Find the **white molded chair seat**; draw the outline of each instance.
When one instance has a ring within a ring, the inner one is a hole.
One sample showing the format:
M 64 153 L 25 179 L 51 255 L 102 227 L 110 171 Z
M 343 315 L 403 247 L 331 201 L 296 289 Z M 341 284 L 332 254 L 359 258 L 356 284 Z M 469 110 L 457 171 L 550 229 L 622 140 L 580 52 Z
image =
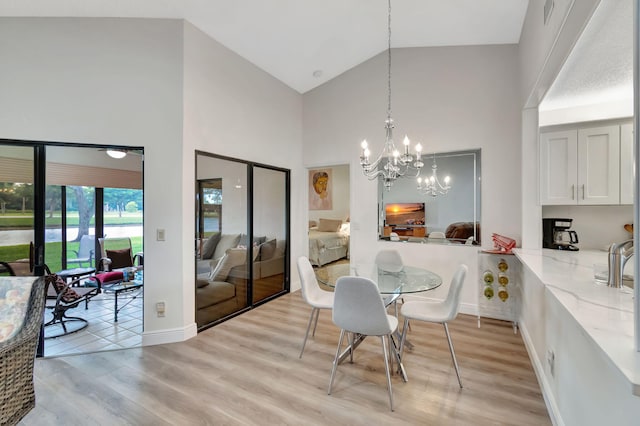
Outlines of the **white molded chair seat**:
M 401 257 L 398 251 L 389 249 L 390 250 L 382 250 L 378 252 L 375 258 L 375 263 L 380 269 L 391 272 L 398 272 L 402 270 L 403 266 L 403 262 Z
M 453 345 L 450 336 L 447 324 L 451 320 L 455 319 L 458 313 L 460 304 L 460 295 L 468 269 L 466 265 L 462 264 L 457 269 L 452 279 L 446 299 L 440 302 L 424 301 L 409 301 L 403 304 L 401 310 L 401 314 L 405 318 L 404 325 L 400 347 L 400 354 L 403 351 L 409 320 L 416 320 L 443 324 L 454 366 L 457 376 L 460 388 L 463 388 Z
M 333 364 L 329 386 L 328 394 L 331 394 L 332 387 L 339 361 L 341 346 L 344 339 L 345 333 L 349 333 L 367 336 L 380 336 L 382 344 L 384 358 L 391 411 L 393 411 L 393 399 L 388 352 L 392 351 L 392 356 L 399 360 L 398 352 L 391 336 L 398 328 L 398 321 L 396 317 L 387 314 L 376 284 L 368 278 L 348 276 L 339 278 L 336 283 L 335 292 L 335 298 L 333 310 L 333 322 L 341 328 L 341 332 L 336 353 Z M 349 340 L 353 346 L 353 337 Z M 353 360 L 353 349 L 350 354 Z M 387 350 L 387 340 L 390 346 Z
M 314 309 L 312 309 L 305 336 L 299 358 L 301 358 L 307 341 L 310 328 L 315 316 L 315 321 L 313 331 L 313 336 L 315 333 L 320 309 L 332 309 L 334 302 L 334 292 L 326 291 L 319 287 L 313 268 L 307 257 L 303 256 L 296 260 L 301 281 L 301 288 L 303 299 Z

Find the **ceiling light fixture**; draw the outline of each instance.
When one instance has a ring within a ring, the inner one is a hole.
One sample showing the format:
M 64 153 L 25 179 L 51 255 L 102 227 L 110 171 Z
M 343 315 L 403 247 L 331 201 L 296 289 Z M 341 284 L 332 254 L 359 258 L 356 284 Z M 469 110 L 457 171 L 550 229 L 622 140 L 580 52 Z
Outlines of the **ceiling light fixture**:
M 106 152 L 109 156 L 115 159 L 119 159 L 123 158 L 127 155 L 126 151 L 119 149 L 107 149 Z
M 391 0 L 388 0 L 388 82 L 388 99 L 387 120 L 385 121 L 386 137 L 385 143 L 382 151 L 378 157 L 372 162 L 370 160 L 370 152 L 367 141 L 363 140 L 361 144 L 360 164 L 365 175 L 371 180 L 378 178 L 382 179 L 384 187 L 388 191 L 396 179 L 400 177 L 410 177 L 414 178 L 419 175 L 421 167 L 424 165 L 421 159 L 422 146 L 418 143 L 415 148 L 416 152 L 415 161 L 413 156 L 410 153 L 410 140 L 406 135 L 403 142 L 405 152 L 401 155 L 394 145 L 392 131 L 394 127 L 394 123 L 391 115 Z
M 436 163 L 435 154 L 434 152 L 433 158 L 432 171 L 432 176 L 423 178 L 420 175 L 417 179 L 417 188 L 420 193 L 434 197 L 441 195 L 445 195 L 451 189 L 450 182 L 450 177 L 446 176 L 444 179 L 444 185 L 441 184 L 438 178 L 437 173 L 437 167 Z

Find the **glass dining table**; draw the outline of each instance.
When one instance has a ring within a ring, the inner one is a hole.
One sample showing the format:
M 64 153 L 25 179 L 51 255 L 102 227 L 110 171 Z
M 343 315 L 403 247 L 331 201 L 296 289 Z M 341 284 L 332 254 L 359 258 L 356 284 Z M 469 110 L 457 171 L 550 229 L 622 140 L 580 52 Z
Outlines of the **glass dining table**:
M 355 264 L 344 263 L 340 264 L 329 265 L 316 271 L 316 276 L 319 282 L 330 287 L 335 287 L 338 278 L 345 276 L 359 276 L 368 278 L 377 284 L 380 294 L 384 297 L 385 307 L 394 304 L 402 295 L 423 292 L 437 288 L 442 284 L 442 278 L 437 274 L 424 268 L 402 265 L 378 265 L 374 263 L 361 263 Z M 362 342 L 364 336 L 360 336 L 338 357 L 340 363 Z M 406 382 L 407 378 L 399 356 L 398 360 L 398 367 Z M 398 341 L 393 343 L 398 347 L 400 334 L 399 329 L 395 336 Z M 399 315 L 395 304 L 395 315 Z M 407 347 L 412 347 L 410 343 L 406 342 Z
M 426 269 L 403 265 L 405 266 L 391 267 L 369 263 L 355 264 L 343 263 L 341 264 L 330 265 L 316 270 L 316 276 L 319 282 L 328 286 L 334 287 L 338 279 L 343 276 L 359 276 L 369 278 L 377 284 L 380 294 L 384 296 L 387 306 L 403 294 L 424 292 L 439 287 L 442 283 L 442 278 L 437 274 Z

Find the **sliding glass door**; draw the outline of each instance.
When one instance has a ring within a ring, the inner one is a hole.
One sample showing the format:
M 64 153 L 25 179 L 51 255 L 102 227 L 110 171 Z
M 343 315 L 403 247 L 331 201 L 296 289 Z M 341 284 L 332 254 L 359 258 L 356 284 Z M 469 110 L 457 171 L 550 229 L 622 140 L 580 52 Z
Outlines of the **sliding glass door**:
M 289 171 L 202 152 L 196 152 L 195 221 L 195 278 L 196 320 L 199 330 L 203 329 L 288 291 L 289 287 L 288 271 L 289 267 L 288 245 L 289 223 Z
M 253 232 L 255 236 L 265 236 L 265 243 L 261 246 L 258 261 L 254 262 L 253 275 L 252 298 L 254 304 L 284 292 L 287 288 L 284 271 L 288 269 L 286 251 L 288 235 L 288 196 L 287 171 L 257 166 L 253 168 Z
M 35 215 L 34 204 L 35 198 L 34 171 L 35 155 L 33 146 L 20 146 L 0 144 L 0 261 L 9 263 L 16 274 L 27 275 L 32 272 L 29 264 L 30 252 L 30 244 L 35 241 Z M 0 275 L 10 275 L 8 270 L 0 266 Z
M 0 261 L 8 263 L 10 268 L 0 266 L 0 275 L 44 275 L 45 264 L 53 273 L 68 268 L 85 267 L 90 274 L 100 256 L 98 237 L 130 238 L 134 253 L 142 252 L 143 182 L 143 158 L 141 149 L 127 149 L 125 158 L 110 158 L 104 148 L 88 145 L 74 145 L 5 140 L 0 142 Z M 38 355 L 54 355 L 136 346 L 140 346 L 142 327 L 142 292 L 125 310 L 120 309 L 119 315 L 123 320 L 115 325 L 104 311 L 116 309 L 110 299 L 92 300 L 87 309 L 76 308 L 73 315 L 85 318 L 89 324 L 86 331 L 70 334 L 70 338 L 42 339 Z M 93 329 L 114 331 L 109 336 L 92 334 Z M 48 310 L 45 314 L 48 320 L 52 314 Z

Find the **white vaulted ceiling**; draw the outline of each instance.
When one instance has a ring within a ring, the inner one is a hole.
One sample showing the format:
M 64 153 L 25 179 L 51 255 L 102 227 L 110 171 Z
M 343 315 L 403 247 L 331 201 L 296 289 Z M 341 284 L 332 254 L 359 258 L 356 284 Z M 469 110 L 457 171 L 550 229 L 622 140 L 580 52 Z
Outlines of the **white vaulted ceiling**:
M 222 44 L 302 94 L 385 50 L 387 46 L 387 0 L 0 0 L 0 16 L 77 17 L 128 17 L 185 19 Z M 529 0 L 392 0 L 392 47 L 444 46 L 518 43 Z
M 125 17 L 185 19 L 219 42 L 300 93 L 304 93 L 312 89 L 385 50 L 387 46 L 387 0 L 0 0 L 0 16 L 77 17 Z M 546 97 L 541 109 L 552 110 L 593 103 L 595 99 L 629 97 L 632 90 L 632 0 L 602 0 L 598 9 Z M 529 0 L 392 0 L 392 47 L 444 46 L 518 43 Z

